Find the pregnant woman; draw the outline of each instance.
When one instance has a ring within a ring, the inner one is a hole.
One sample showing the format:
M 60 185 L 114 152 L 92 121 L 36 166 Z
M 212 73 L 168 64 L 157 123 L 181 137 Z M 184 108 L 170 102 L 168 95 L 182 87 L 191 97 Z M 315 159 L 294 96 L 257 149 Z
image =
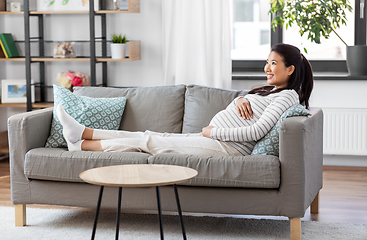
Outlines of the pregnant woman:
M 297 47 L 286 44 L 276 44 L 272 48 L 264 67 L 268 85 L 251 90 L 246 96 L 235 98 L 226 108 L 215 115 L 208 126 L 203 128 L 201 133 L 191 134 L 181 134 L 159 133 L 149 131 L 141 132 L 136 132 L 94 129 L 83 126 L 66 113 L 60 104 L 57 107 L 57 115 L 63 127 L 63 134 L 68 146 L 69 151 L 81 150 L 92 151 L 107 151 L 144 152 L 149 154 L 168 153 L 189 153 L 193 155 L 226 156 L 233 156 L 250 155 L 257 141 L 263 137 L 273 128 L 280 117 L 288 108 L 300 102 L 309 108 L 309 99 L 313 86 L 313 75 L 310 63 L 300 52 Z

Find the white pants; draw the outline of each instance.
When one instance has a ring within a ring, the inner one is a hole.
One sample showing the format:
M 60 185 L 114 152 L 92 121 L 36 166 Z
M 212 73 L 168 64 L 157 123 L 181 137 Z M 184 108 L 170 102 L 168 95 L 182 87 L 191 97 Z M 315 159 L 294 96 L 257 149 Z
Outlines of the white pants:
M 240 156 L 241 154 L 229 145 L 223 142 L 205 137 L 203 137 L 201 133 L 195 134 L 181 134 L 159 133 L 150 131 L 140 132 L 119 131 L 111 130 L 103 130 L 95 129 L 93 135 L 93 140 L 100 140 L 103 151 L 108 152 L 143 152 L 151 154 L 166 153 L 177 153 L 197 155 L 216 156 Z

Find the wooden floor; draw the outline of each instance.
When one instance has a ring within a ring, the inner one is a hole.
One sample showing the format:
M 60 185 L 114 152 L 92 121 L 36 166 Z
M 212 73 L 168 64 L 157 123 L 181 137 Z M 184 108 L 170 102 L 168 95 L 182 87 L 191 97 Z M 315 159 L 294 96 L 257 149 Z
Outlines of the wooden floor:
M 350 223 L 367 223 L 367 168 L 326 167 L 324 167 L 324 177 L 323 188 L 320 192 L 320 205 L 319 214 L 310 214 L 309 209 L 307 210 L 305 216 L 301 220 L 306 221 L 333 222 Z M 8 160 L 2 160 L 0 163 L 0 206 L 12 206 L 10 192 L 10 179 L 9 164 Z M 27 207 L 48 208 L 70 208 L 68 207 L 50 206 L 40 205 L 27 205 Z M 270 217 L 268 218 L 276 219 L 280 217 Z M 80 208 L 74 208 L 78 209 L 84 210 Z M 279 218 L 281 219 L 287 219 L 287 218 Z

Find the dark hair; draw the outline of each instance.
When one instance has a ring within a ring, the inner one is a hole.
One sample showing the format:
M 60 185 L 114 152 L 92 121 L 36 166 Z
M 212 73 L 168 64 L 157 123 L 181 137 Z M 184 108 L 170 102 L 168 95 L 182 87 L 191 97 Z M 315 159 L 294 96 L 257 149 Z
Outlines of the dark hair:
M 258 94 L 264 96 L 266 96 L 270 94 L 279 92 L 286 89 L 294 89 L 298 93 L 300 102 L 302 104 L 309 108 L 309 100 L 313 87 L 313 74 L 312 67 L 308 60 L 302 55 L 297 47 L 287 44 L 280 43 L 274 45 L 271 50 L 277 53 L 281 56 L 284 63 L 286 67 L 292 66 L 292 64 L 295 68 L 289 79 L 287 86 L 283 88 L 277 89 L 273 91 L 274 86 L 267 85 L 257 88 L 251 90 L 248 94 Z

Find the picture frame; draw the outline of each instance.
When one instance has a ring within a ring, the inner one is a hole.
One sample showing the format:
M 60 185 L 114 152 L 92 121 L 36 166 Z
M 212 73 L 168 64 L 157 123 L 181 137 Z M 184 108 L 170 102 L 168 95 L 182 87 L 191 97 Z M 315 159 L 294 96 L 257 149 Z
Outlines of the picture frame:
M 12 80 L 2 80 L 1 83 L 1 93 L 2 91 L 1 98 L 1 103 L 25 103 L 27 102 L 26 93 L 26 80 L 24 79 L 16 79 Z M 34 85 L 32 85 L 31 88 L 32 99 L 32 103 L 36 102 L 35 101 L 35 92 Z M 30 82 L 33 83 L 33 80 Z

